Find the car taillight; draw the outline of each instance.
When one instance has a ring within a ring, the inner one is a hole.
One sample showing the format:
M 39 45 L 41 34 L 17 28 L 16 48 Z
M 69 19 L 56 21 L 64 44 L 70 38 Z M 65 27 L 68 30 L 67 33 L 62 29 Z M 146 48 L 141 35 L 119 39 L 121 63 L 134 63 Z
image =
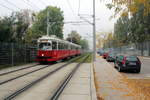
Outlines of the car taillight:
M 138 62 L 141 66 L 141 63 L 139 59 L 140 58 L 136 58 L 138 59 Z
M 122 62 L 122 64 L 125 64 L 126 62 L 126 58 L 125 56 Z

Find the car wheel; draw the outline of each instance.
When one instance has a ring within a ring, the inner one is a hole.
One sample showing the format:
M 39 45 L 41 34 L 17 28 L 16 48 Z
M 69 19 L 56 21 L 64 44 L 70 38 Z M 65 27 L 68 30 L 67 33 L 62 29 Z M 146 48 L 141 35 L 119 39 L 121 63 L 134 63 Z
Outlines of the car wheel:
M 135 69 L 136 73 L 140 73 L 140 69 L 136 69 L 136 71 Z
M 118 67 L 118 71 L 121 72 L 122 72 L 122 69 L 119 65 Z
M 114 61 L 114 66 L 116 69 L 116 63 Z
M 109 62 L 109 60 L 110 59 L 106 58 L 107 62 Z
M 116 63 L 115 61 L 114 64 L 114 68 L 117 68 Z

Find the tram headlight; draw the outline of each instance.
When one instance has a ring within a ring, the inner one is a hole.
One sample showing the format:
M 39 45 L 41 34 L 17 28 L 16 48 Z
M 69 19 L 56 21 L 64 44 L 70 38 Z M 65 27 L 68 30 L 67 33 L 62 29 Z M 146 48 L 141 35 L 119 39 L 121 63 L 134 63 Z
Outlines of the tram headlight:
M 41 55 L 44 56 L 44 54 Z

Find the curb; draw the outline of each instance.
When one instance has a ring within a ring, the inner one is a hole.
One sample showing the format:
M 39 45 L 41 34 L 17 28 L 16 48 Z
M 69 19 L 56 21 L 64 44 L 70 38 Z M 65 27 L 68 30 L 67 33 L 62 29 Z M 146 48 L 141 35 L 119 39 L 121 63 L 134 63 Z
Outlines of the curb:
M 91 100 L 97 100 L 96 87 L 95 89 L 94 76 L 93 68 L 94 66 L 92 62 L 90 70 L 91 74 L 91 75 L 90 79 L 91 77 L 90 81 L 92 82 L 90 82 L 91 88 Z

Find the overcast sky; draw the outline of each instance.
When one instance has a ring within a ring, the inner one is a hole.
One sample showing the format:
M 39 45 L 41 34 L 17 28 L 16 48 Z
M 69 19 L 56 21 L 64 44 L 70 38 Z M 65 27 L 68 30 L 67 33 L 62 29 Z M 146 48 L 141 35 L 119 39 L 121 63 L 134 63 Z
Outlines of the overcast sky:
M 61 9 L 64 13 L 64 17 L 65 21 L 76 21 L 83 20 L 77 15 L 80 14 L 86 19 L 92 22 L 92 18 L 91 17 L 92 13 L 93 3 L 92 5 L 93 0 L 0 0 L 0 16 L 6 16 L 8 15 L 13 11 L 11 10 L 18 11 L 21 9 L 30 9 L 36 11 L 42 10 L 43 9 L 47 6 L 50 5 L 60 7 Z M 108 3 L 112 0 L 106 0 L 106 2 L 99 2 L 103 0 L 96 0 L 96 31 L 101 32 L 109 32 L 113 31 L 114 24 L 115 20 L 109 20 L 110 17 L 113 13 L 113 11 L 111 11 L 106 7 L 106 3 Z M 81 23 L 83 24 L 65 24 L 64 27 L 64 37 L 66 37 L 68 33 L 70 33 L 71 30 L 77 30 L 78 33 L 80 33 L 80 35 L 86 38 L 88 38 L 89 41 L 92 42 L 92 38 L 89 38 L 91 37 L 86 35 L 88 34 L 92 35 L 92 27 L 90 24 L 86 23 Z M 2 7 L 2 5 L 4 6 L 6 7 Z M 5 8 L 8 7 L 9 9 Z M 79 5 L 80 3 L 80 7 Z

